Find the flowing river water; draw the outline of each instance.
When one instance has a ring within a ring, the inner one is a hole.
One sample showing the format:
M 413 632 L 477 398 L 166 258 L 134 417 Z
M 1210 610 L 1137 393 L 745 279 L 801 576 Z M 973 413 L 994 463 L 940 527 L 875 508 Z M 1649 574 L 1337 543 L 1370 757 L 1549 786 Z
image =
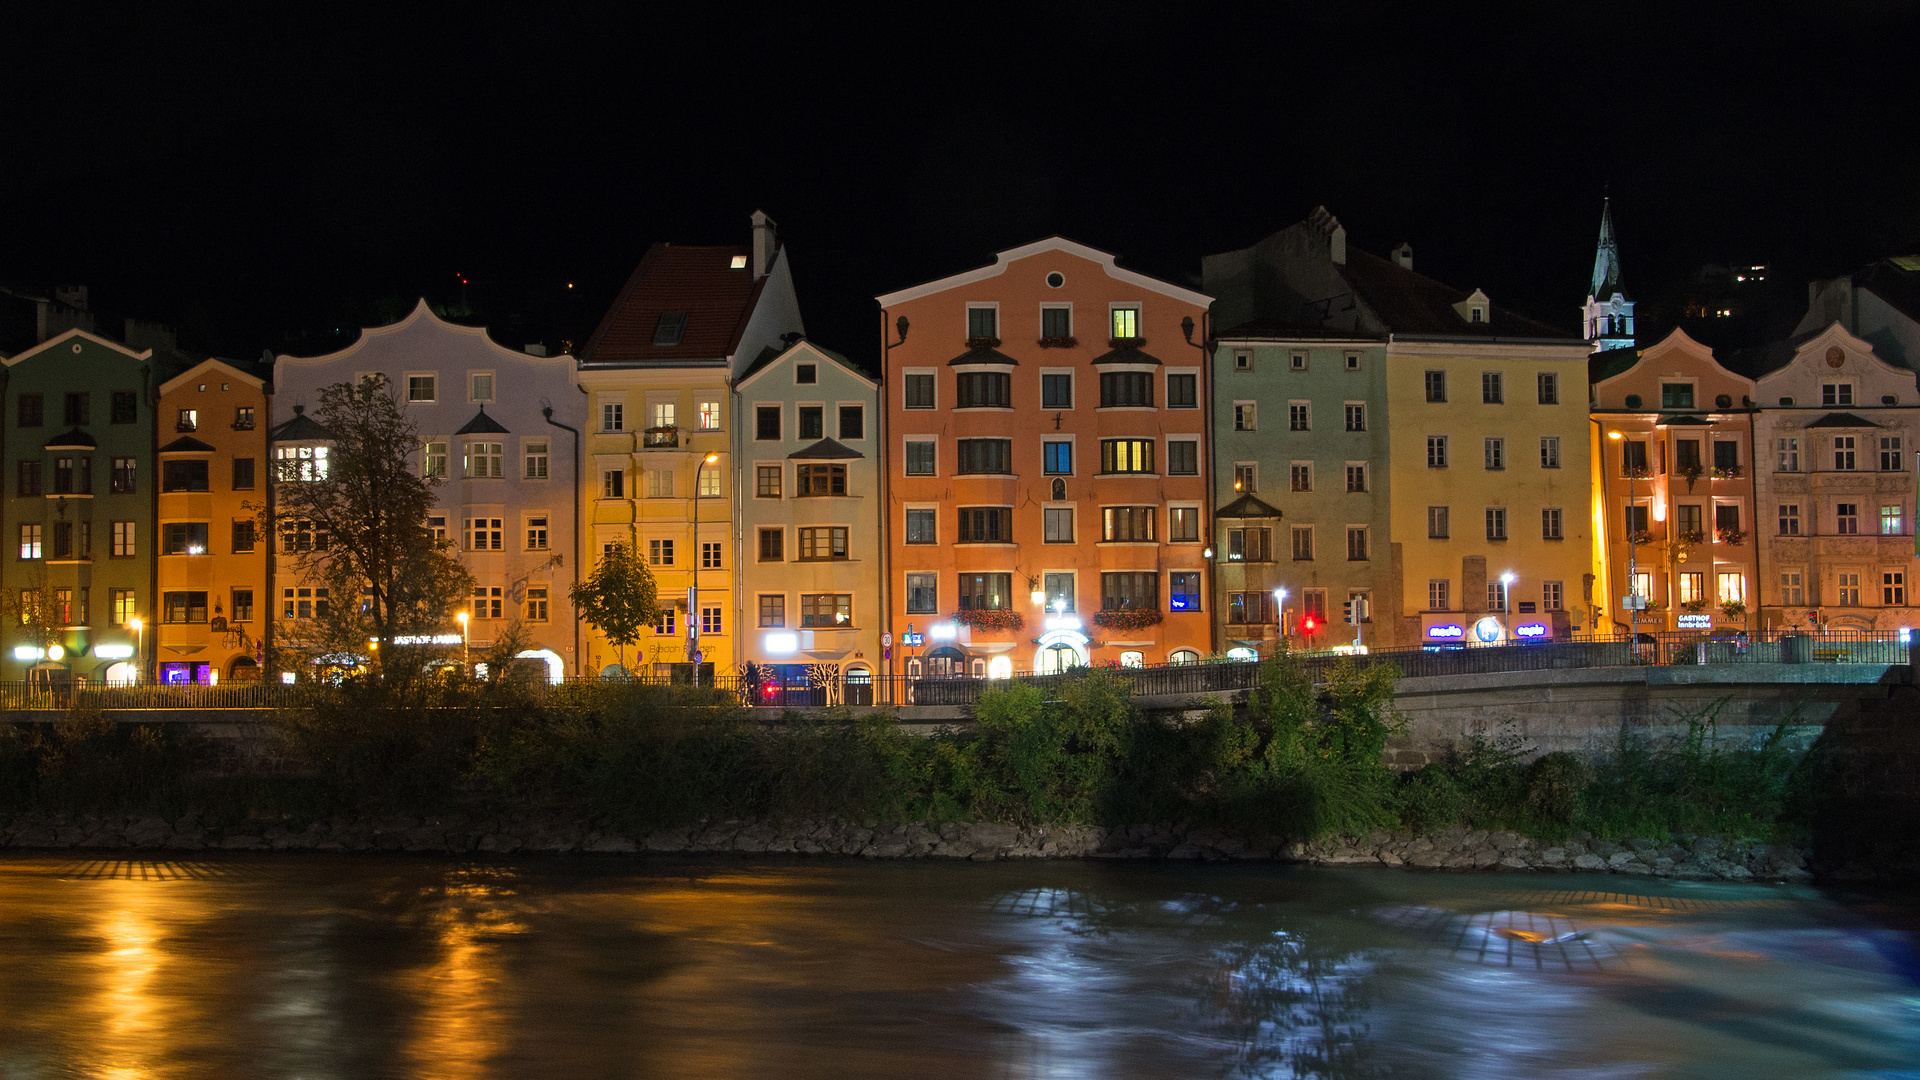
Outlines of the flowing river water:
M 1812 888 L 1659 882 L 1606 876 L 1443 875 L 1381 870 L 1088 862 L 929 863 L 814 860 L 529 860 L 505 862 L 310 856 L 173 860 L 0 858 L 0 1078 L 729 1077 L 1711 1077 L 1920 1076 L 1920 909 L 1909 901 L 1838 901 Z

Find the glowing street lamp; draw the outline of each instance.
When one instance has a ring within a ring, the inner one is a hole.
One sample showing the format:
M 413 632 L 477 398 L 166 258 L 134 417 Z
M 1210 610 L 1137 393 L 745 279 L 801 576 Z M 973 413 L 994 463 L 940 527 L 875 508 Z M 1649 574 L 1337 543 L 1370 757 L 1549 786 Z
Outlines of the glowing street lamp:
M 1286 636 L 1286 626 L 1284 614 L 1284 606 L 1288 591 L 1285 587 L 1274 589 L 1273 594 L 1276 598 L 1277 610 L 1277 627 L 1282 641 Z
M 135 679 L 136 683 L 143 681 L 144 666 L 143 645 L 143 636 L 144 622 L 138 616 L 129 619 L 128 624 L 136 633 L 136 643 L 135 660 L 136 674 Z
M 1628 479 L 1628 530 L 1629 554 L 1627 604 L 1630 618 L 1630 650 L 1637 652 L 1638 643 L 1637 624 L 1639 604 L 1637 589 L 1637 558 L 1638 530 L 1632 528 L 1634 515 L 1632 511 L 1634 506 L 1633 493 L 1634 469 L 1627 466 L 1623 444 L 1623 469 Z M 1608 433 L 1609 440 L 1620 441 L 1625 437 L 1619 430 L 1613 430 Z
M 470 662 L 470 649 L 468 633 L 469 613 L 464 610 L 456 614 L 456 618 L 460 625 L 463 648 L 463 675 Z

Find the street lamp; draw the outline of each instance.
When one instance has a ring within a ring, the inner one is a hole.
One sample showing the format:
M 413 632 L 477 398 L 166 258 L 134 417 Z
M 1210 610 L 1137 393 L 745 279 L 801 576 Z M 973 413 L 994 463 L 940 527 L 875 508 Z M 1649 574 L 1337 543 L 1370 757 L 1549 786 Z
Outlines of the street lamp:
M 467 672 L 470 662 L 470 650 L 468 632 L 469 613 L 464 610 L 456 614 L 456 618 L 460 625 L 463 647 L 463 675 Z
M 1637 588 L 1637 558 L 1638 530 L 1632 527 L 1635 523 L 1633 492 L 1634 470 L 1627 462 L 1623 443 L 1622 451 L 1623 469 L 1628 481 L 1628 498 L 1627 509 L 1629 556 L 1627 601 L 1630 619 L 1630 654 L 1637 654 L 1638 643 L 1637 622 L 1639 603 Z M 1609 431 L 1609 440 L 1620 441 L 1625 437 L 1619 430 Z
M 135 680 L 136 684 L 143 682 L 144 665 L 143 648 L 143 635 L 144 621 L 137 616 L 130 619 L 128 624 L 136 633 L 136 649 L 135 656 L 136 676 Z
M 698 581 L 701 564 L 704 560 L 700 549 L 698 512 L 701 495 L 700 481 L 705 469 L 719 461 L 718 453 L 708 453 L 696 469 L 694 492 L 693 531 L 695 554 L 692 584 L 689 590 L 687 608 L 687 657 L 693 668 L 693 680 L 697 686 L 699 682 L 699 666 L 702 661 L 702 652 L 699 646 L 700 630 L 698 602 Z
M 1513 636 L 1511 621 L 1512 609 L 1511 586 L 1518 578 L 1513 572 L 1509 571 L 1503 573 L 1500 578 L 1502 585 L 1503 614 L 1506 624 L 1506 633 L 1510 641 Z
M 1275 589 L 1273 593 L 1276 599 L 1277 609 L 1277 629 L 1280 640 L 1284 643 L 1287 637 L 1284 613 L 1284 603 L 1289 591 L 1283 587 Z

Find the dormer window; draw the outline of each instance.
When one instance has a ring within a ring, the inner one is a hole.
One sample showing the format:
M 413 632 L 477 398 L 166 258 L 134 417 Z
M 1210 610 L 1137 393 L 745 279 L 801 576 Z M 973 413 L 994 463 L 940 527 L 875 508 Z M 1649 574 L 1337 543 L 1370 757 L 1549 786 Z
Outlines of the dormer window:
M 747 268 L 748 258 L 746 255 L 732 255 L 730 262 L 730 268 L 735 270 Z
M 683 311 L 661 313 L 653 337 L 652 344 L 656 346 L 679 346 L 683 340 L 688 317 L 688 313 Z
M 1470 308 L 1470 322 L 1480 324 L 1486 321 L 1485 307 L 1476 305 Z
M 1462 319 L 1471 324 L 1482 325 L 1490 323 L 1491 301 L 1482 290 L 1476 289 L 1468 297 L 1453 305 L 1455 311 Z
M 817 384 L 817 365 L 809 364 L 796 364 L 796 383 L 804 385 Z

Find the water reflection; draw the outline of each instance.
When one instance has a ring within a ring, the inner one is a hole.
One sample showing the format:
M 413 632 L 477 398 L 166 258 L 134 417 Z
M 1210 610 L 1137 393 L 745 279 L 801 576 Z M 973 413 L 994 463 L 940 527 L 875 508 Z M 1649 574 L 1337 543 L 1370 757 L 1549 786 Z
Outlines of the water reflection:
M 1906 930 L 1869 924 L 1808 890 L 1650 884 L 1639 892 L 1568 889 L 1569 879 L 1091 864 L 886 865 L 852 862 L 589 862 L 553 860 L 500 865 L 315 858 L 81 863 L 0 859 L 0 1076 L 451 1078 L 584 1076 L 1057 1077 L 1257 1076 L 1261 1077 L 1730 1075 L 1791 1076 L 1897 1070 L 1920 1058 L 1920 1005 Z

